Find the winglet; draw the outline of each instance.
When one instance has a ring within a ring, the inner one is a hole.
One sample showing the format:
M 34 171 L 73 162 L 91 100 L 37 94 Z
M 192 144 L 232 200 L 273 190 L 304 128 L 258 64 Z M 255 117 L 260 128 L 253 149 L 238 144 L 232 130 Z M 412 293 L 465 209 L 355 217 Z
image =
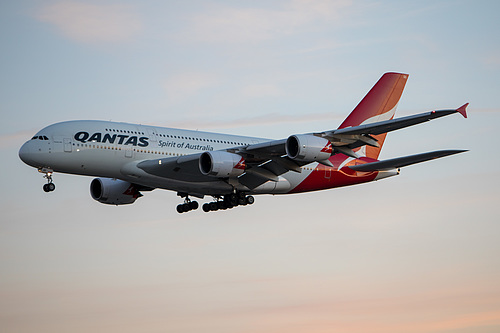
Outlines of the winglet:
M 460 113 L 464 118 L 467 118 L 466 108 L 468 107 L 469 103 L 467 103 L 457 109 L 456 111 Z

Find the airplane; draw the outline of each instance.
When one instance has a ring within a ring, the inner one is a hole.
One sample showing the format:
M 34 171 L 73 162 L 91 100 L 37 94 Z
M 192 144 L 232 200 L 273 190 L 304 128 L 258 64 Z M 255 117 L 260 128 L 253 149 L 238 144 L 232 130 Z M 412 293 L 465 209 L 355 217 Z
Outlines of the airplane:
M 466 119 L 468 103 L 456 109 L 437 110 L 394 119 L 395 112 L 408 78 L 408 74 L 390 72 L 384 74 L 338 128 L 315 133 L 293 134 L 286 138 L 277 140 L 117 122 L 94 120 L 67 121 L 49 125 L 38 132 L 19 149 L 19 157 L 26 164 L 37 169 L 48 181 L 43 187 L 44 192 L 54 192 L 53 173 L 56 172 L 97 177 L 90 182 L 90 196 L 100 203 L 115 205 L 133 204 L 145 192 L 159 188 L 176 192 L 185 201 L 177 206 L 177 212 L 184 213 L 199 208 L 199 203 L 190 198 L 213 197 L 213 201 L 204 204 L 202 208 L 206 212 L 222 210 L 255 203 L 253 195 L 266 194 L 288 194 L 322 190 L 374 181 L 397 175 L 402 167 L 468 151 L 464 150 L 442 150 L 378 161 L 387 133 L 459 112 Z

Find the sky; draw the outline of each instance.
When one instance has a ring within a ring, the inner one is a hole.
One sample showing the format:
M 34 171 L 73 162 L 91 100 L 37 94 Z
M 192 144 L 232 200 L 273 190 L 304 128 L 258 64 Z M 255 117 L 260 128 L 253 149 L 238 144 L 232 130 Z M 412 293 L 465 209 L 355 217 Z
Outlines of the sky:
M 496 1 L 351 1 L 347 0 L 231 1 L 25 1 L 0 1 L 0 171 L 4 177 L 0 187 L 0 331 L 5 332 L 147 332 L 378 333 L 491 333 L 500 331 L 500 193 L 498 141 L 500 75 L 500 4 Z M 17 149 L 40 129 L 55 122 L 79 119 L 100 119 L 282 139 L 295 134 L 335 129 L 381 76 L 387 70 L 410 74 L 396 117 L 437 109 L 456 108 L 469 101 L 468 119 L 457 114 L 388 134 L 380 159 L 384 159 L 441 149 L 468 149 L 465 153 L 405 168 L 399 176 L 368 184 L 311 193 L 283 196 L 257 196 L 255 205 L 220 212 L 179 214 L 174 210 L 180 200 L 173 191 L 154 190 L 128 206 L 107 206 L 94 201 L 89 194 L 90 177 L 55 174 L 56 192 L 43 193 L 43 176 L 18 160 Z

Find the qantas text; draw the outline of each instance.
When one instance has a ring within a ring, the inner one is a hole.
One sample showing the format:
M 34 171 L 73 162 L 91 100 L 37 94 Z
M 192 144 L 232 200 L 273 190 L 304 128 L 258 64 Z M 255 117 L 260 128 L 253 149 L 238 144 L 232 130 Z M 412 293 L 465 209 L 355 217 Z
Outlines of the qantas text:
M 116 142 L 118 144 L 137 146 L 141 147 L 145 147 L 149 145 L 148 138 L 144 137 L 131 136 L 122 134 L 103 134 L 98 132 L 91 135 L 87 132 L 82 131 L 75 134 L 74 138 L 75 140 L 83 143 L 90 142 L 96 142 L 105 143 L 107 142 L 112 144 Z

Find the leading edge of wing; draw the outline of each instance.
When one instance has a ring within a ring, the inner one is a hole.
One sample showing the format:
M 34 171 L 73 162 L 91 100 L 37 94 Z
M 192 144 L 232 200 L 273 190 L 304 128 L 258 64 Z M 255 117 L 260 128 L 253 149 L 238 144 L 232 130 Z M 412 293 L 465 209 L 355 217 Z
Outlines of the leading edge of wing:
M 469 150 L 443 150 L 439 151 L 436 151 L 407 156 L 392 159 L 369 163 L 351 166 L 349 168 L 356 171 L 368 172 L 373 171 L 384 171 L 391 170 L 415 164 L 435 159 L 468 151 Z
M 466 108 L 470 103 L 467 103 L 456 109 L 452 109 L 431 111 L 415 115 L 389 120 L 374 123 L 328 131 L 324 133 L 326 137 L 338 135 L 358 135 L 362 134 L 371 135 L 376 135 L 400 129 L 411 126 L 455 113 L 460 113 L 465 118 L 467 118 Z

